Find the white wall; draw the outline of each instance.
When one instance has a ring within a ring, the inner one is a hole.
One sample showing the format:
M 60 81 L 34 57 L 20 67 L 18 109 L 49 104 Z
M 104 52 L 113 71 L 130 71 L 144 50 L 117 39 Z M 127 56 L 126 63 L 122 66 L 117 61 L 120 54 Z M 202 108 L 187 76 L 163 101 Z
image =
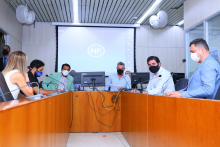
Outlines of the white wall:
M 9 36 L 8 44 L 11 48 L 11 51 L 21 51 L 22 49 L 22 26 L 18 21 L 17 22 L 16 15 L 7 4 L 4 0 L 0 0 L 0 29 L 4 30 Z
M 55 67 L 56 47 L 56 35 L 55 26 L 52 26 L 51 23 L 36 23 L 35 25 L 35 29 L 33 25 L 29 26 L 23 26 L 23 34 L 22 47 L 22 51 L 26 53 L 28 57 L 28 63 L 26 64 L 30 65 L 30 62 L 35 59 L 37 59 L 41 60 L 45 63 L 45 67 L 43 73 L 43 75 L 50 74 L 50 73 L 55 71 Z M 45 79 L 45 77 L 41 76 L 39 79 L 39 81 L 41 81 Z
M 153 30 L 148 26 L 142 26 L 139 28 L 137 28 L 137 49 L 136 53 L 137 57 L 137 72 L 148 72 L 147 59 L 149 56 L 154 55 L 158 56 L 160 59 L 163 67 L 170 71 L 174 71 L 181 62 L 181 60 L 185 57 L 184 48 L 184 33 L 183 28 L 175 26 L 173 27 L 168 27 L 162 30 Z M 23 47 L 23 51 L 27 54 L 28 58 L 28 65 L 33 59 L 38 59 L 42 60 L 45 64 L 44 75 L 55 71 L 55 66 L 56 44 L 56 36 L 55 26 L 52 26 L 51 23 L 36 23 L 35 28 L 33 26 L 23 26 L 23 41 L 22 45 Z M 184 65 L 176 72 L 185 72 L 185 67 Z M 46 79 L 41 76 L 40 81 Z
M 220 0 L 186 0 L 184 3 L 184 29 L 186 30 L 200 22 L 212 15 L 220 11 Z
M 158 56 L 160 60 L 163 67 L 169 71 L 172 72 L 181 64 L 182 59 L 186 58 L 185 57 L 184 44 L 184 31 L 182 27 L 174 26 L 169 26 L 164 29 L 160 30 L 155 30 L 150 28 L 152 27 L 149 26 L 142 26 L 139 28 L 137 28 L 136 56 L 137 70 L 139 72 L 149 72 L 148 66 L 147 63 L 147 58 L 150 56 Z M 185 67 L 186 66 L 182 65 L 177 72 L 182 73 L 186 72 L 185 71 Z

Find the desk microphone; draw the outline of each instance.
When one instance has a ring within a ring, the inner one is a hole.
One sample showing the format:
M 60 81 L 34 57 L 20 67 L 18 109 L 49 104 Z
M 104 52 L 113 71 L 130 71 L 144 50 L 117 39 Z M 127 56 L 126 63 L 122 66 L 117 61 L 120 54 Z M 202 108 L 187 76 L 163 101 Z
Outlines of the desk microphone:
M 131 87 L 128 83 L 125 77 L 123 75 L 123 79 L 124 78 L 126 82 L 128 87 L 129 87 L 129 89 L 125 88 L 125 90 L 131 90 Z
M 186 62 L 186 59 L 183 59 L 182 62 L 178 67 L 171 75 L 168 79 L 163 85 L 161 91 L 162 92 L 157 95 L 167 96 L 168 95 L 164 93 L 164 86 L 173 75 L 180 67 L 180 66 Z
M 13 92 L 17 90 L 21 90 L 21 88 L 28 86 L 30 85 L 28 84 L 25 85 L 20 87 L 18 87 L 18 88 L 11 91 L 5 93 L 1 95 L 0 96 L 1 97 L 5 95 Z M 42 97 L 44 95 L 37 93 L 39 94 L 31 96 L 29 97 L 34 97 L 38 96 Z M 33 83 L 37 83 L 35 82 L 29 82 L 32 84 Z M 28 96 L 27 98 L 29 98 Z
M 65 92 L 65 88 L 66 88 L 64 84 L 61 82 L 53 78 L 48 76 L 48 75 L 45 76 L 56 81 L 62 84 L 63 84 L 64 88 L 63 87 L 63 92 Z M 58 90 L 58 85 L 57 88 Z
M 157 78 L 162 77 L 162 75 L 158 75 L 158 76 L 148 80 L 138 83 L 138 84 L 142 84 L 146 82 L 148 82 L 152 80 Z M 143 89 L 142 87 L 141 91 L 142 89 L 141 94 L 143 90 Z M 137 84 L 136 87 L 137 89 Z M 148 86 L 148 85 L 147 84 L 147 86 Z M 147 87 L 146 86 L 146 88 L 147 88 Z

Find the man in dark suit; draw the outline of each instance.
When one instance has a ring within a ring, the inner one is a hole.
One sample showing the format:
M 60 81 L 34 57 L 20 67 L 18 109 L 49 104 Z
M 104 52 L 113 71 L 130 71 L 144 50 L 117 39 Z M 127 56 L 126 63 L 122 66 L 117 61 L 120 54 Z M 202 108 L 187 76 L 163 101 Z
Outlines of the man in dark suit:
M 0 71 L 1 73 L 4 69 L 7 63 L 9 57 L 10 51 L 11 53 L 10 46 L 6 45 L 3 47 L 3 52 L 2 50 L 3 57 L 0 58 Z

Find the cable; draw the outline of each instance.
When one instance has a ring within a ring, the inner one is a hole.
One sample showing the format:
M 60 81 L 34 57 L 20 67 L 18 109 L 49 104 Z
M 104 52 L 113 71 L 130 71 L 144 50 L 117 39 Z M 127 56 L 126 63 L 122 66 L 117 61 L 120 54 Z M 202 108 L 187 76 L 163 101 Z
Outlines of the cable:
M 89 103 L 89 95 L 86 91 L 86 93 L 88 96 L 88 103 L 92 110 L 94 110 L 97 121 L 103 125 L 107 127 L 111 128 L 113 125 L 117 116 L 117 111 L 120 111 L 120 106 L 119 109 L 115 109 L 115 107 L 109 111 L 105 114 L 101 114 L 101 112 L 97 110 L 95 108 L 95 105 L 91 94 L 91 90 L 90 92 L 90 96 L 92 100 L 93 106 L 94 108 L 92 108 L 92 107 Z M 96 112 L 97 111 L 98 111 L 101 116 L 104 116 L 112 111 L 112 110 L 116 110 L 116 114 L 112 123 L 111 126 L 105 124 L 99 120 L 98 120 Z M 97 91 L 101 93 L 100 94 L 104 96 L 100 91 Z M 121 91 L 119 91 L 118 94 L 119 95 Z M 119 107 L 119 103 L 118 101 L 118 105 Z M 110 106 L 105 106 L 108 107 Z
M 96 105 L 100 112 L 100 109 L 97 104 L 98 98 L 98 91 L 97 94 Z

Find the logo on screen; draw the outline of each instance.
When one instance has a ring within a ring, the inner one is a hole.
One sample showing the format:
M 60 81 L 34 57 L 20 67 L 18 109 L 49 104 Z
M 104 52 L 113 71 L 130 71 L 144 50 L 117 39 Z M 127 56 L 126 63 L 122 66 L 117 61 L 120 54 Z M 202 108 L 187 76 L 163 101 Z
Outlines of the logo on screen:
M 89 50 L 87 50 L 89 55 L 93 57 L 100 57 L 104 55 L 105 51 L 104 47 L 98 44 L 93 44 L 95 45 L 91 45 L 88 49 Z

